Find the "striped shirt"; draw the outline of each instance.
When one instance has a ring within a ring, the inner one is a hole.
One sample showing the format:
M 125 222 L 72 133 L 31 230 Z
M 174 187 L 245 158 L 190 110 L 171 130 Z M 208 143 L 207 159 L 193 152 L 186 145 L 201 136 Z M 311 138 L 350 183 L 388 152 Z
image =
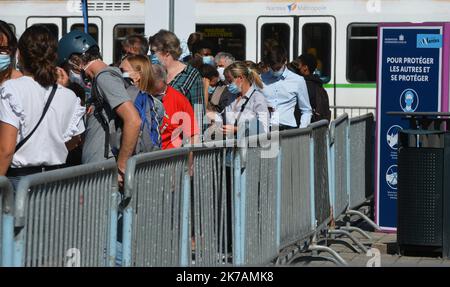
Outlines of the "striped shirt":
M 189 101 L 194 109 L 197 118 L 199 122 L 200 126 L 202 126 L 204 111 L 205 111 L 204 100 L 204 95 L 202 78 L 198 70 L 188 64 L 185 69 L 178 74 L 169 84 L 171 86 L 181 93 L 186 96 Z

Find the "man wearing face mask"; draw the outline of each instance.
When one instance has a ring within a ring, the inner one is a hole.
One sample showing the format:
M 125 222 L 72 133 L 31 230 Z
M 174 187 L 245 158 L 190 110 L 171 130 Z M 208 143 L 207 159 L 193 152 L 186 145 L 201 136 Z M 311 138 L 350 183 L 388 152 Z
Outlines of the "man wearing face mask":
M 276 46 L 267 52 L 264 59 L 264 64 L 269 67 L 269 71 L 262 74 L 261 76 L 265 86 L 263 91 L 273 112 L 277 113 L 277 117 L 272 117 L 272 125 L 277 125 L 282 130 L 297 128 L 296 120 L 294 114 L 296 104 L 301 112 L 300 128 L 305 128 L 311 123 L 312 110 L 309 99 L 306 83 L 304 78 L 292 72 L 286 67 L 287 61 L 287 57 L 285 49 L 280 46 Z
M 215 60 L 216 65 L 219 73 L 219 77 L 222 83 L 226 82 L 225 81 L 224 71 L 225 69 L 236 61 L 232 54 L 225 52 L 220 52 L 216 55 Z
M 114 157 L 117 161 L 119 177 L 119 184 L 123 185 L 123 179 L 126 167 L 127 160 L 133 155 L 139 134 L 141 119 L 130 97 L 125 88 L 120 69 L 114 67 L 110 67 L 102 61 L 98 45 L 90 35 L 76 30 L 66 35 L 59 41 L 58 50 L 58 60 L 60 65 L 67 63 L 73 73 L 79 75 L 83 81 L 92 83 L 92 95 L 95 111 L 87 117 L 87 126 L 82 158 L 82 163 L 89 163 L 102 161 Z

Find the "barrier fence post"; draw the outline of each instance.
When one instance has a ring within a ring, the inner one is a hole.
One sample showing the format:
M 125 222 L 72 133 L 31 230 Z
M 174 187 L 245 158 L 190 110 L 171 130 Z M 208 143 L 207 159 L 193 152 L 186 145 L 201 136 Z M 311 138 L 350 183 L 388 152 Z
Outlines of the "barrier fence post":
M 277 189 L 276 194 L 277 198 L 276 209 L 276 237 L 277 239 L 276 244 L 278 249 L 280 248 L 281 242 L 281 204 L 282 182 L 282 178 L 281 174 L 282 170 L 282 148 L 280 144 L 280 148 L 277 157 Z
M 241 179 L 242 181 L 241 174 L 241 157 L 238 149 L 234 153 L 234 220 L 233 218 L 234 226 L 234 241 L 233 256 L 235 259 L 235 264 L 239 266 L 243 264 L 241 234 L 242 230 L 241 223 Z
M 14 217 L 13 213 L 14 199 L 14 194 L 13 188 L 9 180 L 5 177 L 0 177 L 0 248 L 0 266 L 5 267 L 11 267 L 13 264 L 13 257 L 14 225 Z
M 189 235 L 190 225 L 190 205 L 191 199 L 190 194 L 191 194 L 189 170 L 185 170 L 183 182 L 182 206 L 182 234 L 180 238 L 181 242 L 180 255 L 180 264 L 183 268 L 189 266 L 190 244 L 191 240 Z

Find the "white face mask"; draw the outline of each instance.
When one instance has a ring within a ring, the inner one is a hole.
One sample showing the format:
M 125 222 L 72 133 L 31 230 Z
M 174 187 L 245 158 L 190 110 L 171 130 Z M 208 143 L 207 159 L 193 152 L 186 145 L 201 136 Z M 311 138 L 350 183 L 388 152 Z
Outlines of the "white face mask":
M 223 67 L 218 67 L 217 70 L 218 71 L 220 80 L 223 82 L 225 81 L 224 70 L 226 69 Z
M 84 86 L 84 82 L 80 74 L 76 73 L 71 70 L 70 70 L 69 74 L 69 78 L 70 82 L 79 84 L 83 86 Z

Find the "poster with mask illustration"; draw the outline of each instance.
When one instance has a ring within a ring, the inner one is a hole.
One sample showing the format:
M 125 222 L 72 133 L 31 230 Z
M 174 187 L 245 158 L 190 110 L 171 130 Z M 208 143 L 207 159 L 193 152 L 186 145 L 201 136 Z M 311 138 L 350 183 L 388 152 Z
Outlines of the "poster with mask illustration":
M 376 197 L 376 221 L 384 231 L 395 231 L 397 224 L 397 188 L 398 170 L 397 159 L 398 135 L 400 130 L 409 128 L 409 121 L 405 120 L 400 116 L 390 116 L 385 114 L 389 112 L 431 112 L 446 111 L 448 106 L 444 104 L 443 95 L 448 95 L 448 75 L 444 75 L 448 70 L 447 63 L 443 59 L 448 58 L 447 51 L 444 51 L 445 24 L 433 23 L 435 24 L 383 24 L 379 26 L 378 59 L 377 101 L 377 127 L 376 150 L 376 181 L 375 185 Z M 444 85 L 444 78 L 447 83 Z

